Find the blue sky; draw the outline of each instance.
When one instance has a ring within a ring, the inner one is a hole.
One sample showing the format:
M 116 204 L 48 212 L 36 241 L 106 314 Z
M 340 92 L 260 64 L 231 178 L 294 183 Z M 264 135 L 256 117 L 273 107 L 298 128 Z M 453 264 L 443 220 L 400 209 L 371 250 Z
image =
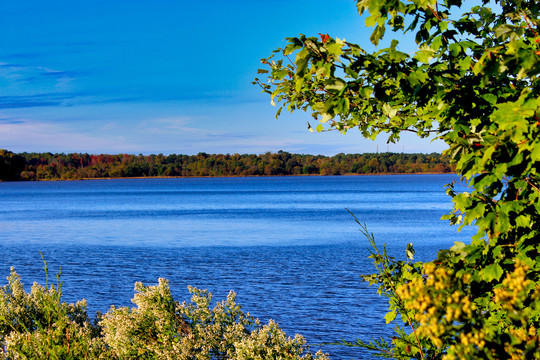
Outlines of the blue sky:
M 312 118 L 304 113 L 284 114 L 277 120 L 269 98 L 251 83 L 263 57 L 267 57 L 273 49 L 285 45 L 283 38 L 301 33 L 312 35 L 325 33 L 359 43 L 369 49 L 369 31 L 356 12 L 356 3 L 352 0 L 201 1 L 137 0 L 37 1 L 3 0 L 0 7 L 0 147 L 16 152 L 161 153 L 195 154 L 199 152 L 216 153 L 259 153 L 282 150 L 298 153 L 326 154 L 385 151 L 428 152 L 444 150 L 444 144 L 408 136 L 399 144 L 387 145 L 383 138 L 374 142 L 363 138 L 355 131 L 345 135 L 334 133 L 308 133 L 305 122 Z

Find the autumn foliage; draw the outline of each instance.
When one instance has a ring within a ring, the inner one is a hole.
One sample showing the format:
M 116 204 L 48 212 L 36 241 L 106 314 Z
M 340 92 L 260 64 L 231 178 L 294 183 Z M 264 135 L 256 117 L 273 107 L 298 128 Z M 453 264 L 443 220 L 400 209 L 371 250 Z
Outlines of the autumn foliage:
M 267 153 L 259 155 L 247 154 L 212 154 L 200 153 L 196 155 L 131 155 L 127 154 L 117 155 L 109 155 L 105 154 L 95 155 L 73 153 L 69 154 L 31 153 L 14 154 L 6 151 L 10 157 L 0 155 L 0 180 L 67 180 L 101 178 L 158 177 L 176 176 L 180 177 L 245 176 L 320 175 L 422 173 L 447 173 L 453 171 L 449 158 L 436 153 L 428 154 L 399 154 L 395 153 L 365 154 L 340 154 L 333 156 L 291 154 L 280 150 L 278 153 Z

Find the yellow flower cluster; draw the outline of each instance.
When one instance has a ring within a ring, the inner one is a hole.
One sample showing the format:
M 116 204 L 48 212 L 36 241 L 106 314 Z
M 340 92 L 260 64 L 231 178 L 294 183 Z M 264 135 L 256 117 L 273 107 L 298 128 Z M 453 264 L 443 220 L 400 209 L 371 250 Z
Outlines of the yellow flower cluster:
M 396 287 L 396 295 L 402 300 L 410 315 L 419 325 L 415 330 L 416 335 L 429 340 L 436 348 L 447 348 L 442 360 L 469 359 L 478 357 L 481 353 L 494 355 L 493 351 L 487 344 L 501 343 L 509 359 L 522 359 L 526 353 L 525 348 L 538 348 L 540 342 L 534 322 L 540 311 L 540 286 L 534 287 L 532 281 L 526 278 L 530 268 L 520 262 L 516 262 L 515 267 L 494 290 L 490 307 L 493 311 L 493 314 L 477 313 L 477 306 L 466 292 L 472 278 L 471 274 L 455 275 L 453 270 L 430 263 L 424 264 L 422 275 Z M 463 324 L 473 325 L 464 328 Z M 508 342 L 508 334 L 512 340 Z
M 469 295 L 464 293 L 459 283 L 468 284 L 471 279 L 471 274 L 465 274 L 460 278 L 455 275 L 453 270 L 433 263 L 425 263 L 423 270 L 423 276 L 414 278 L 410 281 L 397 287 L 396 293 L 404 303 L 407 309 L 411 309 L 412 318 L 420 324 L 415 331 L 418 336 L 429 338 L 435 347 L 442 348 L 445 337 L 451 333 L 455 326 L 466 322 L 473 316 L 477 306 L 471 302 Z M 479 348 L 485 345 L 484 335 L 481 331 L 468 334 L 461 334 L 460 340 L 465 344 L 473 344 Z
M 529 267 L 517 261 L 514 272 L 507 274 L 500 287 L 495 288 L 493 292 L 494 294 L 493 301 L 500 304 L 505 308 L 509 310 L 520 303 L 524 294 L 524 290 L 530 285 L 531 281 L 526 278 L 526 274 Z
M 464 316 L 470 317 L 475 307 L 470 301 L 469 296 L 460 291 L 451 289 L 456 289 L 455 283 L 456 279 L 453 275 L 453 270 L 442 267 L 438 267 L 432 263 L 426 263 L 424 266 L 423 278 L 417 277 L 409 282 L 398 286 L 395 293 L 404 301 L 408 308 L 415 311 L 415 318 L 420 324 L 424 326 L 438 322 L 437 317 L 444 316 L 448 324 L 459 320 Z M 468 283 L 471 275 L 467 274 L 463 278 L 463 282 Z

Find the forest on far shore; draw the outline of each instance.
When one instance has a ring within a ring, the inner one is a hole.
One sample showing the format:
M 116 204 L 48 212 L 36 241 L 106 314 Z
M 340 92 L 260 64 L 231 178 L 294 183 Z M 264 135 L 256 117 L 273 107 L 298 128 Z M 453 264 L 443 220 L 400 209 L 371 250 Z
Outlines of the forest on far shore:
M 454 167 L 449 162 L 449 158 L 438 153 L 424 154 L 393 153 L 339 154 L 333 156 L 294 154 L 282 151 L 257 155 L 253 154 L 215 154 L 199 153 L 195 155 L 141 155 L 120 154 L 116 155 L 101 154 L 97 155 L 74 153 L 67 154 L 37 153 L 15 153 L 0 149 L 0 180 L 8 181 L 51 180 L 70 180 L 100 178 L 146 177 L 196 177 L 316 175 L 377 174 L 449 173 L 454 171 Z

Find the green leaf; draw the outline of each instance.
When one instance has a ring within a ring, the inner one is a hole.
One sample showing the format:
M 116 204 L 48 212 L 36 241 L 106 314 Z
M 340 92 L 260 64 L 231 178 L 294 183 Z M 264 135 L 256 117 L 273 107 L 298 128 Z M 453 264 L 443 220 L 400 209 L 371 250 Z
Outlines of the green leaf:
M 458 56 L 462 50 L 462 48 L 460 44 L 458 43 L 452 43 L 449 45 L 449 49 L 452 55 L 454 56 Z M 468 56 L 467 58 L 470 60 L 470 59 Z M 470 66 L 470 63 L 469 64 Z M 468 69 L 468 66 L 467 67 Z
M 288 55 L 299 49 L 303 48 L 303 44 L 301 40 L 297 38 L 290 38 L 288 39 L 290 43 L 290 44 L 287 45 L 283 51 L 284 56 L 285 55 Z
M 431 44 L 432 49 L 436 51 L 438 51 L 441 47 L 443 43 L 443 40 L 441 35 L 434 38 Z
M 296 74 L 299 76 L 303 76 L 306 72 L 306 70 L 308 66 L 308 59 L 306 58 L 300 58 L 296 60 L 296 66 L 297 66 L 296 70 Z
M 346 86 L 346 82 L 343 80 L 339 78 L 330 78 L 332 79 L 328 79 L 325 86 L 325 89 L 330 90 L 340 91 L 341 90 Z
M 338 56 L 342 54 L 342 48 L 343 44 L 336 42 L 328 45 L 326 48 L 329 54 Z
M 497 103 L 498 97 L 495 95 L 491 93 L 490 93 L 483 95 L 482 98 L 487 101 L 490 105 L 495 105 Z
M 538 145 L 534 147 L 531 153 L 531 160 L 536 161 L 540 161 L 540 145 Z
M 496 27 L 495 30 L 495 34 L 500 40 L 505 41 L 509 39 L 515 39 L 519 37 L 522 30 L 520 26 L 506 24 Z
M 483 280 L 489 282 L 495 280 L 499 280 L 503 273 L 503 271 L 502 267 L 498 264 L 490 264 L 480 271 L 479 274 Z
M 384 37 L 385 31 L 385 27 L 383 26 L 377 25 L 375 29 L 372 33 L 370 37 L 370 41 L 376 46 L 378 45 L 380 40 Z
M 433 57 L 434 57 L 435 52 L 433 49 L 424 46 L 420 50 L 416 52 L 414 58 L 423 63 L 424 63 L 428 64 Z
M 368 27 L 372 27 L 376 25 L 377 24 L 377 20 L 378 14 L 374 14 L 367 17 L 365 21 L 365 25 Z
M 383 113 L 390 118 L 391 118 L 395 117 L 398 111 L 397 109 L 392 108 L 389 104 L 385 103 L 382 108 L 383 108 Z
M 452 251 L 461 255 L 463 255 L 467 253 L 463 251 L 465 247 L 466 246 L 464 242 L 454 242 L 454 245 L 449 249 Z
M 396 312 L 390 311 L 392 312 L 388 312 L 385 316 L 386 324 L 388 324 L 392 322 L 396 318 L 397 314 Z

